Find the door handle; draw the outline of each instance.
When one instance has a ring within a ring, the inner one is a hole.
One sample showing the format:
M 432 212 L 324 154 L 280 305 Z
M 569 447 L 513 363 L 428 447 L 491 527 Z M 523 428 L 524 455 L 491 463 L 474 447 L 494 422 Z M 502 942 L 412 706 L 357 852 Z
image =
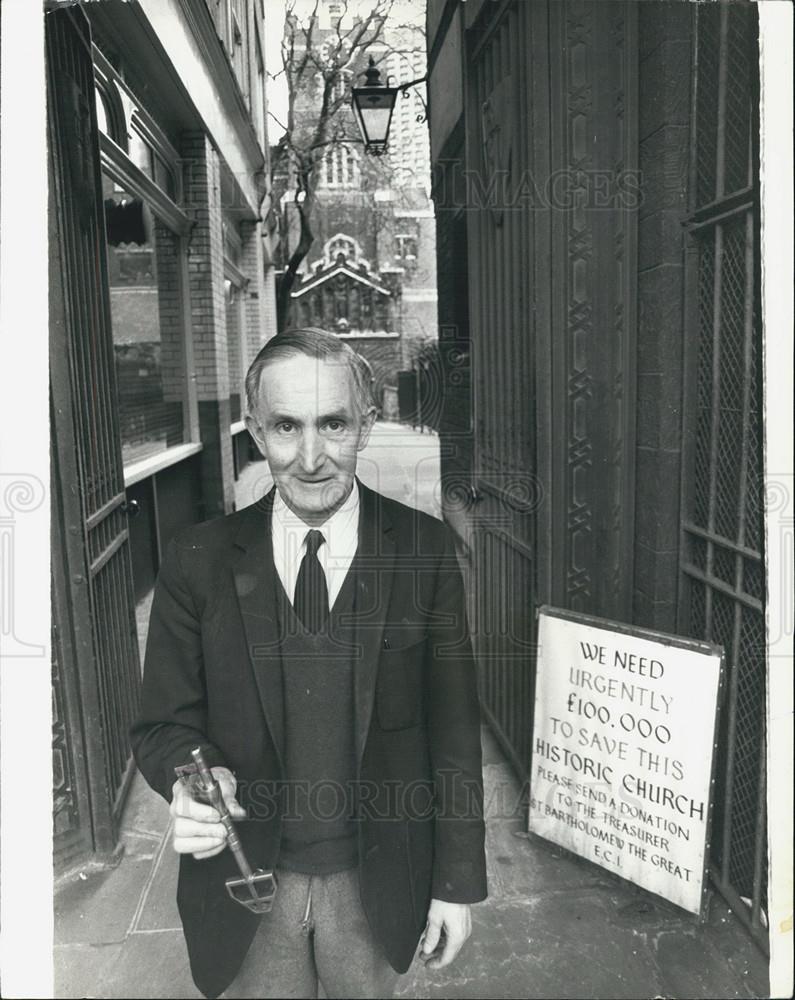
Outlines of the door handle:
M 478 491 L 474 485 L 470 485 L 469 490 L 469 494 L 470 504 L 473 506 L 477 504 L 482 502 L 484 498 L 482 493 Z
M 134 499 L 129 500 L 125 500 L 121 505 L 122 512 L 131 518 L 137 517 L 141 511 L 140 503 Z

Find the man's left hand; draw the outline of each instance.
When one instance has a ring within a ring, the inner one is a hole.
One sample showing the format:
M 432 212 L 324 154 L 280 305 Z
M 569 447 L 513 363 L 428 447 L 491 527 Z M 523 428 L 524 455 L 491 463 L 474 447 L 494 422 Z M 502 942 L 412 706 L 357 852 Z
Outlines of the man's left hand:
M 432 899 L 429 909 L 426 928 L 421 941 L 421 956 L 429 969 L 435 970 L 440 969 L 452 963 L 471 932 L 471 917 L 469 905 Z

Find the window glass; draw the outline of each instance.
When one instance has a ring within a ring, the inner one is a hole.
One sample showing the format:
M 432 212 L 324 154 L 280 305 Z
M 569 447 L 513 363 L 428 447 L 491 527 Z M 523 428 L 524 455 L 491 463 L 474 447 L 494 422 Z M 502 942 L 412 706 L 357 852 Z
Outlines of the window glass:
M 127 144 L 123 102 L 118 101 L 119 94 L 117 88 L 112 84 L 103 84 L 95 83 L 95 102 L 98 130 L 107 136 L 126 151 Z
M 415 260 L 417 255 L 417 241 L 416 237 L 408 234 L 397 234 L 395 237 L 395 257 L 399 259 L 408 260 Z
M 184 407 L 185 373 L 183 353 L 183 323 L 180 284 L 180 241 L 140 200 L 103 175 L 111 314 L 121 430 L 123 462 L 127 465 L 184 442 Z
M 240 265 L 242 243 L 240 235 L 235 224 L 224 219 L 222 222 L 222 236 L 224 257 L 228 259 L 233 265 L 238 266 Z
M 325 186 L 334 187 L 351 187 L 359 185 L 360 173 L 358 154 L 354 148 L 347 146 L 337 145 L 328 150 L 324 156 L 324 169 L 320 178 L 325 182 Z
M 129 133 L 129 156 L 135 164 L 140 169 L 151 179 L 153 179 L 153 152 L 150 146 L 138 132 L 135 128 L 130 128 Z
M 99 131 L 113 138 L 109 126 L 109 117 L 106 108 L 104 99 L 99 88 L 95 88 L 95 98 L 96 106 L 97 124 Z

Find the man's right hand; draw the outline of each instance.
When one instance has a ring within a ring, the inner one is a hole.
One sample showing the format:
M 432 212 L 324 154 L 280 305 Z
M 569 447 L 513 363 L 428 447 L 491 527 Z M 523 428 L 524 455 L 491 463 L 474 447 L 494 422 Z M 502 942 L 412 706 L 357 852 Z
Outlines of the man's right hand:
M 191 853 L 198 860 L 209 858 L 221 852 L 226 845 L 226 832 L 216 809 L 194 798 L 191 787 L 178 780 L 173 785 L 170 812 L 174 820 L 172 848 L 178 853 Z M 236 779 L 230 770 L 224 767 L 214 767 L 210 770 L 220 786 L 224 801 L 233 820 L 243 819 L 246 815 L 245 811 L 236 800 Z

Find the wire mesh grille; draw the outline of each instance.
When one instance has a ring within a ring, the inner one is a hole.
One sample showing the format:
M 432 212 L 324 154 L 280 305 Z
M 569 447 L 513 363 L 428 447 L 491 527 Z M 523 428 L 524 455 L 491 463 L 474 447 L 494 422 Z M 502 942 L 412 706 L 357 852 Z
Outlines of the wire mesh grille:
M 764 596 L 764 578 L 763 567 L 760 561 L 750 558 L 745 558 L 744 563 L 743 590 L 750 596 L 761 601 Z
M 745 518 L 743 543 L 750 548 L 761 551 L 764 534 L 763 528 L 762 431 L 761 409 L 762 405 L 762 383 L 760 337 L 753 337 L 750 346 L 749 370 L 748 443 L 748 470 L 746 483 Z M 754 300 L 753 314 L 754 330 L 761 330 L 760 300 L 758 296 Z
M 713 544 L 714 554 L 713 573 L 717 578 L 730 586 L 734 586 L 736 558 L 732 552 Z
M 707 634 L 706 617 L 706 587 L 702 582 L 690 581 L 689 618 L 689 635 L 696 637 L 703 637 Z
M 690 536 L 690 563 L 702 572 L 706 571 L 706 560 L 707 544 L 705 539 L 694 535 Z
M 725 228 L 720 276 L 719 386 L 716 417 L 717 431 L 717 447 L 715 531 L 728 539 L 738 538 L 739 516 L 739 480 L 742 464 L 743 432 L 743 389 L 746 377 L 743 360 L 744 349 L 745 277 L 745 218 Z
M 699 331 L 697 369 L 697 409 L 695 421 L 695 469 L 709 468 L 712 422 L 712 392 L 713 310 L 715 254 L 713 239 L 707 239 L 699 249 Z M 700 527 L 707 528 L 709 515 L 709 478 L 697 476 L 694 483 L 693 508 L 693 520 Z
M 718 765 L 716 777 L 714 819 L 713 817 L 711 860 L 718 865 L 722 865 L 724 858 L 724 843 L 726 819 L 725 808 L 727 793 L 730 794 L 729 783 L 731 774 L 729 742 L 730 720 L 730 712 L 724 710 L 721 714 L 718 741 Z M 728 685 L 731 686 L 731 676 L 735 662 L 732 639 L 734 624 L 734 607 L 731 599 L 705 585 L 702 585 L 711 608 L 711 613 L 704 625 L 704 632 L 699 636 L 723 646 L 725 651 Z M 723 704 L 730 707 L 728 698 Z
M 753 101 L 756 90 L 756 16 L 752 4 L 703 4 L 698 7 L 696 86 L 696 196 L 693 210 L 700 223 L 694 233 L 697 244 L 697 344 L 692 429 L 691 478 L 686 516 L 701 532 L 689 534 L 682 561 L 689 597 L 686 619 L 691 634 L 724 646 L 729 692 L 721 714 L 711 859 L 719 870 L 718 885 L 749 901 L 751 927 L 762 932 L 757 906 L 766 906 L 765 749 L 765 652 L 761 425 L 762 386 L 759 365 L 761 326 L 758 304 L 758 230 L 754 208 L 741 205 L 725 209 L 724 197 L 748 187 L 758 188 L 758 175 L 752 155 Z
M 731 844 L 729 866 L 729 880 L 739 894 L 748 898 L 754 895 L 754 862 L 757 849 L 757 837 L 765 841 L 764 826 L 759 826 L 764 813 L 760 808 L 760 782 L 764 768 L 765 690 L 764 649 L 764 622 L 760 615 L 745 610 L 741 612 L 742 620 L 739 639 L 738 659 L 746 668 L 738 671 L 736 710 L 737 715 L 735 744 L 733 748 L 734 766 L 731 807 Z M 765 882 L 761 886 L 763 900 Z
M 697 107 L 698 135 L 696 155 L 697 159 L 697 200 L 699 205 L 707 204 L 715 199 L 716 193 L 716 161 L 717 153 L 719 54 L 720 20 L 720 4 L 704 4 L 698 8 L 698 39 L 697 58 L 698 62 L 697 91 Z
M 748 112 L 748 104 L 752 90 L 752 51 L 751 44 L 755 39 L 750 10 L 742 5 L 729 14 L 727 27 L 725 144 L 725 170 L 724 191 L 728 193 L 745 188 L 751 183 L 752 178 L 750 154 L 751 116 Z

